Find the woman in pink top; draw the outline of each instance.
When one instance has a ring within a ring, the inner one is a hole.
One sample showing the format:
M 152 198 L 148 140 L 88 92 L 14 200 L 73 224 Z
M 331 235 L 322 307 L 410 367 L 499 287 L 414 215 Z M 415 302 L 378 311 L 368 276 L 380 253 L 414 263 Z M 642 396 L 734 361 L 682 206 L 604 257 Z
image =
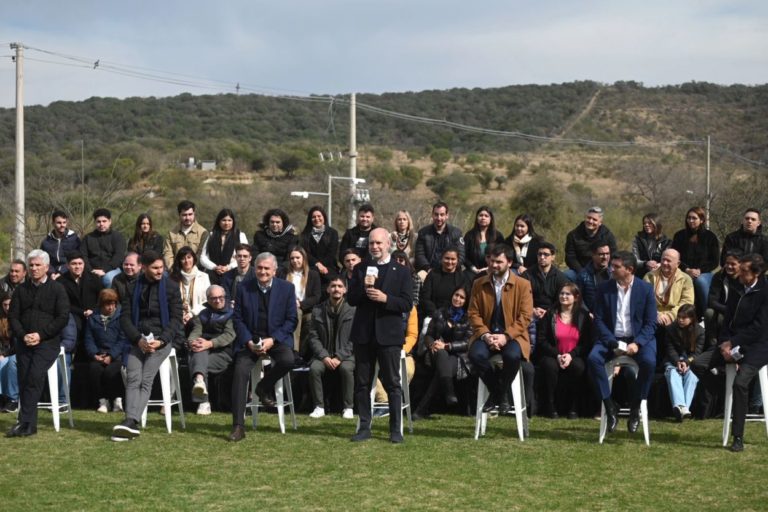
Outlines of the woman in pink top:
M 551 418 L 558 418 L 556 395 L 561 375 L 568 385 L 562 388 L 563 396 L 558 398 L 564 399 L 568 405 L 568 419 L 577 419 L 577 399 L 582 388 L 585 360 L 590 351 L 592 342 L 592 320 L 587 310 L 583 307 L 579 288 L 574 283 L 566 283 L 560 289 L 557 304 L 550 309 L 539 324 L 540 330 L 537 337 L 537 347 L 538 365 L 544 382 L 546 400 L 544 413 Z

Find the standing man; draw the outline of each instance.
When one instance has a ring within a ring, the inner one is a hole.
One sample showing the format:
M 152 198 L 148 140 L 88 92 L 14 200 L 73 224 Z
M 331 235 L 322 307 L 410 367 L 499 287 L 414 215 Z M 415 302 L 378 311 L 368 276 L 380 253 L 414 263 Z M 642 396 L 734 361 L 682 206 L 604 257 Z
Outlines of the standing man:
M 182 304 L 179 287 L 164 275 L 164 266 L 162 256 L 153 250 L 146 250 L 141 257 L 143 271 L 130 294 L 122 298 L 122 311 L 120 323 L 124 333 L 131 345 L 126 364 L 126 382 L 125 419 L 121 424 L 115 426 L 112 431 L 112 441 L 127 441 L 139 436 L 140 419 L 149 399 L 153 382 L 161 364 L 168 356 L 175 342 L 182 338 Z
M 248 244 L 238 243 L 235 248 L 236 267 L 228 271 L 223 275 L 221 285 L 224 289 L 231 307 L 234 308 L 234 301 L 238 287 L 244 280 L 248 279 L 255 278 L 255 274 L 252 264 L 252 247 Z
M 359 416 L 359 430 L 350 440 L 357 442 L 368 440 L 371 436 L 371 407 L 370 394 L 377 360 L 380 370 L 379 376 L 389 397 L 389 419 L 390 439 L 391 443 L 402 443 L 402 390 L 400 376 L 400 356 L 405 340 L 404 320 L 413 307 L 413 284 L 409 269 L 390 260 L 390 236 L 385 228 L 376 228 L 371 231 L 368 241 L 368 257 L 354 267 L 349 284 L 348 303 L 356 308 L 350 336 L 354 344 L 355 372 L 355 383 L 354 400 Z
M 17 287 L 25 281 L 27 273 L 27 267 L 25 261 L 18 259 L 14 259 L 10 265 L 9 273 L 0 280 L 0 291 L 6 292 L 12 294 Z
M 342 238 L 339 247 L 339 260 L 343 263 L 343 258 L 347 249 L 354 248 L 363 260 L 368 255 L 368 239 L 371 231 L 377 227 L 374 222 L 374 209 L 371 204 L 365 203 L 359 207 L 357 215 L 357 223 L 354 227 L 347 229 Z
M 448 223 L 449 217 L 448 205 L 440 200 L 432 206 L 432 224 L 419 230 L 415 250 L 415 267 L 417 271 L 424 273 L 422 280 L 431 269 L 440 268 L 442 254 L 447 248 L 452 246 L 458 248 L 459 266 L 463 265 L 465 257 L 465 246 L 461 230 Z
M 768 261 L 768 241 L 762 231 L 761 218 L 760 211 L 755 208 L 748 208 L 744 213 L 740 229 L 729 234 L 725 238 L 722 249 L 720 263 L 721 267 L 725 265 L 726 254 L 733 249 L 740 249 L 744 255 L 754 253 L 761 255 L 764 261 Z
M 235 333 L 232 320 L 233 311 L 229 304 L 223 287 L 216 285 L 211 285 L 206 292 L 207 301 L 206 306 L 199 314 L 192 319 L 192 328 L 187 340 L 189 367 L 190 374 L 193 382 L 192 393 L 193 402 L 198 402 L 197 415 L 211 415 L 211 408 L 208 396 L 208 373 L 218 374 L 226 370 L 232 362 L 232 347 L 235 337 Z
M 126 241 L 123 235 L 111 228 L 111 212 L 105 208 L 99 208 L 93 212 L 93 218 L 96 225 L 95 230 L 85 236 L 82 243 L 82 251 L 91 273 L 101 278 L 103 287 L 110 287 L 112 279 L 120 272 L 120 267 L 127 249 Z
M 744 285 L 744 294 L 740 297 L 736 294 L 732 294 L 728 301 L 728 308 L 725 321 L 720 335 L 718 348 L 713 355 L 710 367 L 714 368 L 723 366 L 723 362 L 737 364 L 737 372 L 733 385 L 732 434 L 734 440 L 729 450 L 740 453 L 744 448 L 743 439 L 748 403 L 748 394 L 751 383 L 761 367 L 768 364 L 768 290 L 768 283 L 763 275 L 766 269 L 766 262 L 758 253 L 744 255 L 740 261 L 739 281 Z
M 484 413 L 498 408 L 500 414 L 507 414 L 511 409 L 508 396 L 508 392 L 523 360 L 530 360 L 531 350 L 529 327 L 533 314 L 533 302 L 530 282 L 513 273 L 514 252 L 512 248 L 504 244 L 496 244 L 489 251 L 490 263 L 489 274 L 474 280 L 468 312 L 468 319 L 473 332 L 470 341 L 469 358 L 479 373 L 480 377 L 490 391 L 490 396 L 483 408 Z M 497 369 L 492 367 L 490 360 L 495 354 L 501 354 L 504 367 Z
M 69 303 L 65 289 L 60 283 L 48 278 L 49 256 L 45 251 L 37 249 L 29 253 L 27 259 L 30 279 L 19 285 L 14 292 L 8 315 L 13 335 L 16 340 L 16 352 L 20 405 L 18 421 L 7 433 L 6 437 L 31 436 L 37 433 L 37 404 L 40 399 L 46 380 L 47 371 L 57 358 L 60 351 L 60 334 L 67 324 L 69 316 Z
M 235 363 L 232 390 L 233 427 L 228 440 L 236 443 L 245 437 L 244 424 L 246 403 L 251 372 L 260 358 L 269 357 L 271 361 L 270 368 L 256 388 L 256 393 L 262 405 L 273 408 L 277 403 L 268 396 L 276 383 L 294 367 L 293 337 L 298 321 L 294 284 L 275 277 L 277 269 L 277 259 L 270 253 L 260 253 L 255 260 L 255 279 L 245 280 L 238 286 L 233 317 L 236 335 L 235 348 Z
M 597 240 L 602 240 L 609 246 L 611 254 L 616 253 L 617 245 L 614 235 L 603 223 L 603 209 L 597 205 L 588 209 L 585 215 L 585 220 L 567 234 L 565 250 L 565 262 L 569 268 L 565 273 L 568 279 L 575 282 L 577 276 L 584 266 L 590 262 L 591 256 L 590 246 Z
M 113 279 L 112 283 L 112 287 L 118 294 L 120 302 L 126 297 L 130 295 L 142 270 L 142 266 L 137 253 L 133 252 L 129 252 L 125 257 L 122 264 L 122 272 Z
M 336 275 L 331 278 L 327 287 L 328 299 L 313 308 L 308 341 L 311 357 L 309 376 L 309 383 L 315 407 L 309 417 L 318 418 L 325 416 L 325 405 L 322 380 L 323 374 L 329 371 L 340 374 L 342 391 L 343 419 L 353 419 L 354 367 L 353 344 L 350 338 L 350 332 L 356 308 L 349 305 L 346 300 L 346 287 L 342 278 Z
M 596 342 L 588 357 L 589 370 L 605 405 L 608 432 L 614 432 L 618 423 L 617 408 L 611 398 L 611 392 L 604 364 L 618 355 L 626 355 L 631 357 L 639 364 L 639 371 L 633 391 L 628 422 L 628 432 L 633 433 L 638 430 L 640 401 L 649 395 L 656 363 L 656 341 L 654 335 L 657 318 L 657 310 L 652 286 L 635 276 L 636 258 L 631 252 L 620 251 L 613 254 L 611 259 L 612 279 L 599 286 L 594 313 L 596 336 Z
M 49 274 L 53 279 L 57 279 L 62 273 L 66 273 L 68 270 L 66 266 L 67 262 L 66 255 L 71 252 L 80 250 L 80 240 L 75 232 L 68 228 L 68 216 L 64 211 L 58 210 L 53 212 L 51 217 L 53 225 L 53 229 L 51 231 L 41 243 L 41 249 L 48 253 L 50 259 Z
M 183 200 L 177 206 L 177 210 L 179 217 L 179 227 L 171 231 L 165 240 L 163 250 L 163 258 L 167 269 L 171 269 L 174 262 L 175 256 L 180 249 L 185 246 L 189 247 L 199 256 L 200 251 L 209 234 L 208 230 L 196 222 L 196 207 L 194 203 L 188 200 Z

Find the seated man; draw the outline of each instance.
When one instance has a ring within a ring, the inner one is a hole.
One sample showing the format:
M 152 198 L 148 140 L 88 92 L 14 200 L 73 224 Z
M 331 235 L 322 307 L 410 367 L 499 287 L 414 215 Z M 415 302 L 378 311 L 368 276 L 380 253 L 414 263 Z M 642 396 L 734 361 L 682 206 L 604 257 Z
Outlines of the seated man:
M 510 247 L 503 244 L 496 244 L 490 251 L 491 262 L 490 266 L 491 274 L 475 280 L 472 290 L 468 312 L 469 322 L 473 332 L 470 341 L 469 357 L 481 378 L 490 391 L 490 396 L 483 408 L 483 412 L 488 412 L 498 407 L 500 414 L 507 414 L 511 409 L 508 397 L 508 391 L 520 367 L 521 361 L 530 359 L 530 349 L 529 327 L 533 313 L 533 303 L 530 283 L 514 274 L 512 267 L 514 260 L 514 252 Z M 500 371 L 491 367 L 490 358 L 496 354 L 501 354 L 504 368 Z
M 417 237 L 415 249 L 415 267 L 423 281 L 426 277 L 426 273 L 434 269 L 440 268 L 442 263 L 442 255 L 449 246 L 457 249 L 459 269 L 464 264 L 465 254 L 465 246 L 461 230 L 455 226 L 448 223 L 449 215 L 448 204 L 439 201 L 432 206 L 432 224 L 426 226 L 419 230 Z
M 588 311 L 593 312 L 595 305 L 595 298 L 597 289 L 600 284 L 610 279 L 610 269 L 611 249 L 608 243 L 602 240 L 595 240 L 591 246 L 591 262 L 582 268 L 578 274 L 575 282 L 581 291 L 582 297 L 582 301 Z
M 768 260 L 768 240 L 762 231 L 761 218 L 760 210 L 756 208 L 748 208 L 744 213 L 740 229 L 729 234 L 725 238 L 722 248 L 720 265 L 724 267 L 727 253 L 735 249 L 740 251 L 744 254 L 756 253 L 762 256 L 764 260 Z
M 333 276 L 327 287 L 328 299 L 314 307 L 311 316 L 311 322 L 308 340 L 309 348 L 312 359 L 310 364 L 309 383 L 315 407 L 310 417 L 319 418 L 325 415 L 322 375 L 327 371 L 338 371 L 341 377 L 343 411 L 342 416 L 346 419 L 353 419 L 354 366 L 353 345 L 349 337 L 355 309 L 345 301 L 346 287 L 340 276 Z
M 705 313 L 706 337 L 705 349 L 714 346 L 724 323 L 727 310 L 727 305 L 732 295 L 743 296 L 744 288 L 739 279 L 740 267 L 740 260 L 745 254 L 739 249 L 732 249 L 726 252 L 723 267 L 713 278 L 709 293 L 707 309 Z
M 251 264 L 252 260 L 252 248 L 249 244 L 239 243 L 235 247 L 235 251 L 236 267 L 226 272 L 222 277 L 221 286 L 224 288 L 230 307 L 234 308 L 234 299 L 236 295 L 237 288 L 245 279 L 255 278 L 254 270 Z
M 182 302 L 179 288 L 164 273 L 164 263 L 161 255 L 153 250 L 146 250 L 141 257 L 143 272 L 137 281 L 133 292 L 122 300 L 122 312 L 120 321 L 124 334 L 131 345 L 126 364 L 126 375 L 125 420 L 112 429 L 112 441 L 123 441 L 130 440 L 140 435 L 139 425 L 141 417 L 149 399 L 153 382 L 161 364 L 169 355 L 174 344 L 182 335 Z
M 68 272 L 62 274 L 58 281 L 63 285 L 67 292 L 70 304 L 70 311 L 74 319 L 76 327 L 76 340 L 82 340 L 85 323 L 97 308 L 99 294 L 102 288 L 102 280 L 95 275 L 85 271 L 86 265 L 83 255 L 78 251 L 72 251 L 66 255 Z
M 593 206 L 588 209 L 585 215 L 585 220 L 567 234 L 565 250 L 565 261 L 569 268 L 565 273 L 569 280 L 575 281 L 578 274 L 591 260 L 591 253 L 590 248 L 596 240 L 601 240 L 607 244 L 613 255 L 618 247 L 613 233 L 603 223 L 603 209 L 598 206 Z
M 31 436 L 37 433 L 37 408 L 46 380 L 47 371 L 59 355 L 60 334 L 67 324 L 69 317 L 69 303 L 65 289 L 60 283 L 48 278 L 49 255 L 44 251 L 38 249 L 30 252 L 27 258 L 29 278 L 17 287 L 12 298 L 8 315 L 12 332 L 16 342 L 16 356 L 20 406 L 18 421 L 7 433 L 6 437 Z
M 0 291 L 12 294 L 16 288 L 18 286 L 25 281 L 27 273 L 27 267 L 25 262 L 19 259 L 15 259 L 10 263 L 9 273 L 0 280 Z
M 212 285 L 207 289 L 206 294 L 207 301 L 206 306 L 197 316 L 192 319 L 192 327 L 187 341 L 189 370 L 193 383 L 192 394 L 193 402 L 198 402 L 197 415 L 208 415 L 212 412 L 208 396 L 208 373 L 218 374 L 226 370 L 232 362 L 232 347 L 235 337 L 235 333 L 232 319 L 233 311 L 226 299 L 224 288 L 217 285 Z
M 554 245 L 548 242 L 542 242 L 538 248 L 537 255 L 537 266 L 527 269 L 521 276 L 530 282 L 533 295 L 533 320 L 537 322 L 543 318 L 552 305 L 557 304 L 560 288 L 568 281 L 564 274 L 557 268 L 555 261 L 556 249 Z
M 245 436 L 244 424 L 246 403 L 251 372 L 260 358 L 267 356 L 271 359 L 270 369 L 259 383 L 255 391 L 262 405 L 272 407 L 277 404 L 268 395 L 278 380 L 283 378 L 294 366 L 293 333 L 297 326 L 298 320 L 294 285 L 276 277 L 277 259 L 270 253 L 261 253 L 256 257 L 255 266 L 256 278 L 243 281 L 239 287 L 235 298 L 234 321 L 236 340 L 234 349 L 235 363 L 232 390 L 233 427 L 229 437 L 232 442 L 241 441 Z
M 631 252 L 620 251 L 613 254 L 611 260 L 612 278 L 598 287 L 594 315 L 596 335 L 595 344 L 588 358 L 589 370 L 597 386 L 600 397 L 605 405 L 608 432 L 614 432 L 618 423 L 617 408 L 611 398 L 611 391 L 605 369 L 605 364 L 618 355 L 626 355 L 632 357 L 639 364 L 639 371 L 632 395 L 628 428 L 629 433 L 637 432 L 639 424 L 639 410 L 641 400 L 648 398 L 656 364 L 656 341 L 654 335 L 657 319 L 657 310 L 652 286 L 635 276 L 636 258 Z
M 125 257 L 122 264 L 122 272 L 113 279 L 111 287 L 117 292 L 120 302 L 131 293 L 139 276 L 142 272 L 142 268 L 139 255 L 134 252 L 128 252 Z
M 70 252 L 80 250 L 80 240 L 75 232 L 68 228 L 68 215 L 63 211 L 57 210 L 52 213 L 51 218 L 53 228 L 42 242 L 40 248 L 49 254 L 50 261 L 49 270 L 49 276 L 54 279 L 58 279 L 60 275 L 67 272 L 67 259 L 66 255 Z
M 112 228 L 111 211 L 105 208 L 99 208 L 94 211 L 93 218 L 95 225 L 95 229 L 84 237 L 81 246 L 82 253 L 91 272 L 102 279 L 103 287 L 110 287 L 112 279 L 120 272 L 120 267 L 128 245 L 123 235 Z

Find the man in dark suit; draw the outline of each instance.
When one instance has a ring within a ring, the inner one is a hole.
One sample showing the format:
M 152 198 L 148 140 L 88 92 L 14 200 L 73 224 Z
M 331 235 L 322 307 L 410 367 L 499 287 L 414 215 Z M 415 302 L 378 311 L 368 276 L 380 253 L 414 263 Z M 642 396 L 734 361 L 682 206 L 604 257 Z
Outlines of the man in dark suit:
M 657 316 L 656 302 L 651 285 L 635 277 L 636 258 L 632 253 L 625 251 L 617 251 L 611 258 L 612 278 L 598 286 L 594 313 L 597 336 L 596 342 L 588 358 L 589 369 L 597 387 L 606 409 L 608 432 L 614 432 L 618 422 L 616 406 L 611 399 L 611 392 L 604 364 L 618 355 L 626 355 L 631 357 L 639 364 L 639 372 L 632 398 L 628 427 L 630 433 L 636 432 L 639 424 L 639 410 L 641 399 L 647 399 L 649 393 L 656 362 L 656 342 L 654 334 Z
M 368 257 L 354 267 L 349 283 L 348 303 L 356 308 L 350 336 L 354 344 L 355 372 L 355 385 L 354 400 L 359 416 L 359 428 L 352 441 L 364 441 L 371 438 L 371 409 L 370 394 L 377 360 L 380 370 L 379 376 L 389 397 L 390 440 L 394 443 L 401 443 L 403 439 L 401 431 L 402 415 L 402 391 L 399 371 L 400 355 L 405 339 L 405 317 L 412 309 L 413 284 L 409 269 L 390 260 L 390 240 L 388 232 L 382 228 L 376 228 L 371 231 L 368 241 Z
M 236 290 L 235 305 L 233 318 L 236 334 L 234 350 L 235 361 L 232 391 L 233 426 L 229 440 L 236 443 L 245 437 L 244 425 L 245 411 L 250 374 L 260 358 L 267 356 L 271 359 L 271 367 L 256 388 L 256 393 L 262 405 L 273 407 L 277 404 L 267 394 L 294 366 L 293 334 L 298 322 L 294 285 L 276 277 L 277 263 L 275 256 L 268 252 L 259 254 L 255 261 L 255 278 L 242 281 Z

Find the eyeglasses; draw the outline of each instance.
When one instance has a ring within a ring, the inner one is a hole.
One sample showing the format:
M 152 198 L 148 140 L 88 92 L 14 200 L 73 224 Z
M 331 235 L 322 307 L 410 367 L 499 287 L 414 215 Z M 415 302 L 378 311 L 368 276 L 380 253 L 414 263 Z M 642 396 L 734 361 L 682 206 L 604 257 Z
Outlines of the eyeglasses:
M 212 297 L 208 297 L 208 301 L 221 301 L 225 300 L 225 296 L 210 296 Z

